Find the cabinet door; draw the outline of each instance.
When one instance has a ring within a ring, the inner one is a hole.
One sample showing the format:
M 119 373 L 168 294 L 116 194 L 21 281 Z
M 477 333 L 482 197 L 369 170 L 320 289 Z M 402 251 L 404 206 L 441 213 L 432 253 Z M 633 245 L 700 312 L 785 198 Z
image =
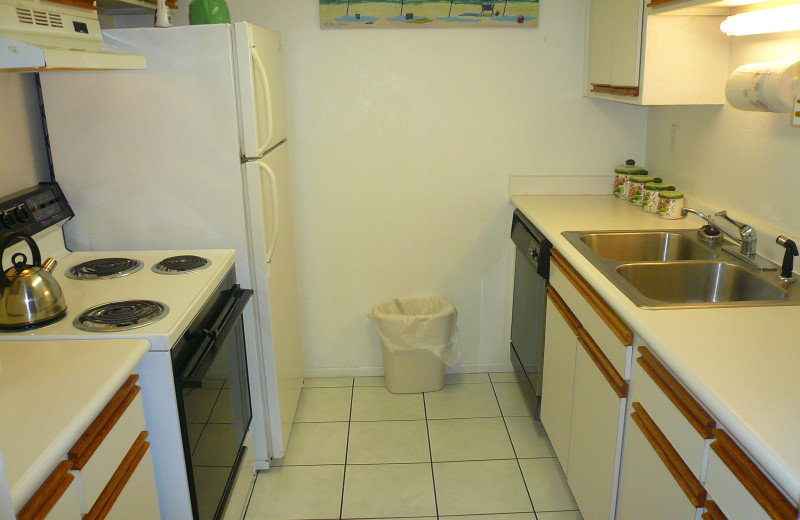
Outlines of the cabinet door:
M 641 48 L 642 18 L 642 0 L 613 0 L 614 18 L 613 53 L 611 73 L 611 85 L 634 87 L 639 85 L 639 72 Z
M 611 73 L 612 69 L 614 36 L 614 0 L 589 0 L 589 45 L 588 76 L 590 84 L 611 85 L 612 81 Z
M 697 515 L 697 507 L 689 501 L 685 493 L 662 459 L 665 450 L 640 420 L 629 420 L 626 427 L 627 431 L 624 443 L 623 459 L 620 477 L 619 502 L 616 520 L 694 520 Z
M 545 331 L 543 381 L 541 403 L 541 420 L 565 474 L 568 467 L 569 448 L 576 347 L 577 341 L 573 326 L 568 319 L 571 314 L 553 288 L 548 286 L 548 295 Z
M 160 517 L 153 474 L 152 458 L 148 450 L 137 465 L 105 518 L 105 520 L 123 520 L 156 519 Z
M 584 520 L 606 520 L 613 518 L 618 470 L 618 451 L 621 439 L 621 425 L 624 414 L 624 399 L 616 392 L 621 388 L 627 393 L 627 387 L 619 375 L 615 373 L 622 385 L 616 390 L 608 383 L 606 374 L 599 369 L 595 359 L 602 354 L 596 346 L 591 344 L 592 340 L 581 335 L 576 358 L 572 418 L 567 479 Z
M 598 92 L 634 96 L 638 95 L 642 27 L 642 6 L 640 0 L 590 0 L 589 10 L 588 78 L 592 92 Z

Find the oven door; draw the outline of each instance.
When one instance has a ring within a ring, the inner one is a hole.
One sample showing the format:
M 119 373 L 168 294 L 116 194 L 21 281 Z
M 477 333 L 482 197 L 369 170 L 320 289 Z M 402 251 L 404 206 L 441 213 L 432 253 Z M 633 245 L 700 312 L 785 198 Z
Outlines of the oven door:
M 182 347 L 187 354 L 181 366 L 175 368 L 175 384 L 193 512 L 196 520 L 215 520 L 222 517 L 245 448 L 242 446 L 251 418 L 250 400 L 243 329 L 241 314 L 253 292 L 235 285 L 221 293 L 199 328 L 200 334 L 192 334 L 192 343 Z

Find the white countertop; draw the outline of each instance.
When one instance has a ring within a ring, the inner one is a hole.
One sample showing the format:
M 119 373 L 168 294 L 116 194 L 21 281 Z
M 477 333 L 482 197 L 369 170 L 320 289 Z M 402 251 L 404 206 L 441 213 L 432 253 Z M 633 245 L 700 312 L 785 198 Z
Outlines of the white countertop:
M 149 341 L 142 339 L 121 339 L 117 340 L 12 341 L 0 342 L 0 449 L 14 509 L 19 510 L 27 501 L 105 406 L 149 350 Z
M 538 227 L 573 266 L 706 407 L 795 502 L 800 502 L 800 306 L 647 310 L 638 308 L 560 234 L 565 231 L 700 228 L 700 219 L 664 220 L 648 214 L 609 195 L 571 196 L 539 196 L 521 195 L 511 197 L 511 201 Z

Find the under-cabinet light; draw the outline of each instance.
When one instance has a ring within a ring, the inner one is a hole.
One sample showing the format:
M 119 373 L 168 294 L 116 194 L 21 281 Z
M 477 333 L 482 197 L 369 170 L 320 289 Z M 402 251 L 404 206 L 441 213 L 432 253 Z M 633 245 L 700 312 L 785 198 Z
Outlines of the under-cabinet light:
M 800 4 L 743 13 L 731 16 L 721 23 L 720 30 L 731 36 L 737 36 L 787 31 L 800 30 Z

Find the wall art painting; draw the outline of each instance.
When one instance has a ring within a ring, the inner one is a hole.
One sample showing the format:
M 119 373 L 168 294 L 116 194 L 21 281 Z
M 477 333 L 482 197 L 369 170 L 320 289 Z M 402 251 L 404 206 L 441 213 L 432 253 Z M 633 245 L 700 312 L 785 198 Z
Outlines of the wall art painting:
M 539 0 L 495 0 L 491 1 L 475 0 L 320 0 L 320 23 L 322 28 L 383 28 L 408 27 L 538 27 Z

